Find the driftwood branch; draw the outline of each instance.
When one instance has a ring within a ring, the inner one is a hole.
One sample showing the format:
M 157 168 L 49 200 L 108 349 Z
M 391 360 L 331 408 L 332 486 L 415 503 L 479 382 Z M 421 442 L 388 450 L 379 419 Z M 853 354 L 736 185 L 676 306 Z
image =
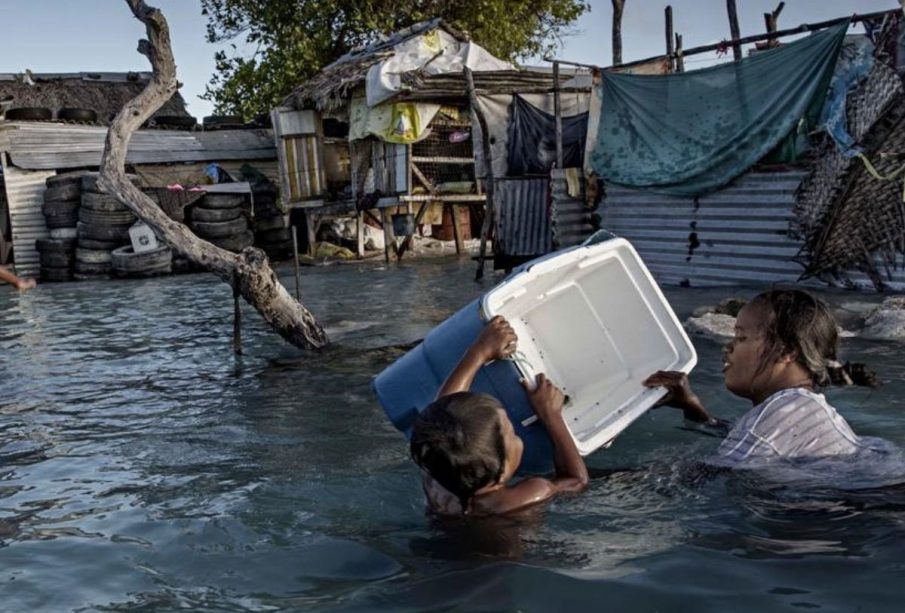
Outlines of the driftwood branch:
M 326 334 L 313 315 L 292 297 L 279 281 L 261 249 L 250 247 L 236 255 L 199 238 L 184 225 L 169 218 L 154 201 L 139 190 L 125 177 L 125 159 L 131 135 L 167 101 L 173 96 L 179 87 L 166 19 L 158 9 L 149 6 L 142 0 L 125 0 L 135 17 L 146 25 L 148 39 L 139 42 L 139 52 L 147 56 L 153 68 L 152 78 L 144 90 L 121 108 L 108 131 L 100 169 L 99 187 L 117 198 L 155 231 L 156 235 L 186 258 L 216 275 L 240 293 L 285 340 L 301 348 L 320 348 L 328 343 Z

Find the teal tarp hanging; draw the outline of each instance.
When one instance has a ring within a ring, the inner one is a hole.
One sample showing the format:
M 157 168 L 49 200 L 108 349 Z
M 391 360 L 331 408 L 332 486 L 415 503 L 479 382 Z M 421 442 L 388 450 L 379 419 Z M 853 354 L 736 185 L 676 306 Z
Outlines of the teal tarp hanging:
M 633 187 L 646 187 L 662 193 L 683 196 L 699 196 L 719 188 L 747 170 L 778 144 L 806 117 L 816 120 L 825 99 L 833 69 L 848 26 L 844 23 L 773 50 L 765 51 L 737 62 L 691 72 L 661 76 L 646 76 L 603 72 L 601 88 L 601 114 L 596 146 L 590 158 L 591 167 L 606 181 Z

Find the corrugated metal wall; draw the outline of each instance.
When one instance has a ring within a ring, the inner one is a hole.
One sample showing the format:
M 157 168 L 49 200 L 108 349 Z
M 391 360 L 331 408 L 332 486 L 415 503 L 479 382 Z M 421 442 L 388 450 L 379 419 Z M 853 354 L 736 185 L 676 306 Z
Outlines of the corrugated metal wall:
M 591 223 L 592 215 L 594 211 L 588 207 L 584 197 L 584 179 L 582 175 L 578 178 L 581 194 L 576 198 L 570 197 L 564 172 L 553 169 L 552 174 L 551 188 L 552 196 L 552 231 L 553 241 L 557 248 L 565 248 L 579 244 L 593 233 L 594 229 Z
M 552 249 L 552 237 L 548 204 L 549 179 L 544 178 L 495 178 L 494 189 L 495 253 L 510 256 L 534 256 L 549 253 Z
M 39 272 L 39 255 L 35 248 L 35 239 L 49 237 L 49 231 L 46 226 L 41 207 L 42 207 L 46 179 L 57 173 L 50 171 L 24 171 L 4 164 L 3 168 L 6 194 L 11 219 L 15 269 L 17 274 L 27 276 L 36 276 Z
M 804 177 L 803 171 L 772 173 L 748 173 L 723 190 L 698 199 L 674 197 L 609 185 L 600 210 L 603 227 L 632 242 L 657 280 L 664 285 L 689 284 L 693 287 L 734 284 L 765 284 L 796 281 L 804 268 L 791 259 L 799 252 L 800 243 L 788 236 L 796 189 Z

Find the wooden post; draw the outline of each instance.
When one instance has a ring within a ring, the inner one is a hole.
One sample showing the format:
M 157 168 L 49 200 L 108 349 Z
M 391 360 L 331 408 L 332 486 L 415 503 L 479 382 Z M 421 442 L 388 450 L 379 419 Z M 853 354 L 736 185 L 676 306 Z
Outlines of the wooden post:
M 291 230 L 294 258 L 295 282 L 295 291 L 297 300 L 300 302 L 300 288 L 301 284 L 300 271 L 298 246 L 296 226 L 292 224 Z
M 740 37 L 740 31 L 736 4 L 736 0 L 726 0 L 728 16 L 730 28 L 730 38 L 733 42 L 733 52 L 734 60 L 738 61 L 742 59 L 742 50 L 741 45 L 736 42 Z
M 673 13 L 671 5 L 665 7 L 665 27 L 666 51 L 669 67 L 669 71 L 672 72 L 675 70 L 674 63 L 674 36 Z
M 234 315 L 234 321 L 233 340 L 234 352 L 237 356 L 242 354 L 241 337 L 241 311 L 239 299 L 241 294 L 240 290 L 238 274 L 236 273 L 233 280 Z
M 486 244 L 492 228 L 494 204 L 493 199 L 494 187 L 489 130 L 486 121 L 478 103 L 472 71 L 467 66 L 464 70 L 466 78 L 467 88 L 471 107 L 482 134 L 482 150 L 484 159 L 485 181 L 485 191 L 486 195 L 484 216 L 481 233 L 478 268 L 476 272 L 475 281 L 483 279 L 484 264 L 486 253 Z
M 391 235 L 389 226 L 389 222 L 387 218 L 386 208 L 380 208 L 381 219 L 381 223 L 384 232 L 385 248 L 385 262 L 390 263 L 390 249 Z M 395 236 L 393 239 L 394 247 L 395 252 Z
M 463 249 L 462 235 L 457 205 L 454 203 L 449 203 L 448 205 L 452 216 L 455 246 L 457 255 L 460 255 Z
M 775 35 L 778 29 L 777 24 L 778 18 L 784 7 L 785 2 L 780 2 L 776 9 L 772 12 L 764 14 L 765 25 L 767 33 L 774 35 L 768 38 L 767 48 L 773 48 L 779 45 L 778 39 Z
M 622 64 L 622 48 L 621 25 L 623 15 L 625 0 L 611 0 L 613 8 L 612 35 L 613 60 L 612 63 L 614 67 Z
M 364 212 L 359 210 L 356 216 L 357 222 L 356 228 L 357 240 L 357 257 L 361 259 L 364 255 Z
M 562 169 L 564 157 L 563 154 L 562 129 L 562 118 L 561 99 L 559 62 L 553 62 L 554 98 L 555 134 L 556 169 Z
M 684 72 L 684 59 L 682 39 L 682 35 L 676 33 L 675 37 L 676 45 L 676 52 L 675 50 L 676 58 L 676 72 L 680 73 Z

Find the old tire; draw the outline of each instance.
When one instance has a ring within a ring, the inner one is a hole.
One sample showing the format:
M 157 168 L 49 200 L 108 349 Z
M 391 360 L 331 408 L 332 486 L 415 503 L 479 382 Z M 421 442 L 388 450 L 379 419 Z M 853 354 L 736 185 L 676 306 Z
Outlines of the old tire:
M 45 200 L 42 204 L 42 213 L 46 216 L 51 216 L 77 214 L 79 207 L 79 200 Z
M 137 220 L 136 216 L 130 211 L 98 211 L 85 208 L 81 208 L 78 212 L 78 221 L 93 225 L 131 225 Z
M 172 251 L 169 247 L 164 245 L 153 250 L 139 253 L 135 253 L 132 246 L 126 246 L 115 249 L 111 254 L 113 267 L 116 272 L 141 272 L 147 270 L 155 270 L 172 265 Z
M 71 227 L 55 228 L 50 229 L 50 238 L 55 239 L 65 239 L 72 240 L 74 244 L 77 234 L 77 229 L 75 223 Z
M 285 228 L 271 230 L 260 232 L 256 232 L 255 236 L 257 244 L 275 244 L 289 242 L 291 243 L 291 233 L 289 229 Z
M 103 250 L 110 251 L 123 245 L 124 240 L 108 241 L 95 240 L 81 237 L 77 241 L 78 247 L 91 250 Z
M 211 209 L 227 209 L 241 207 L 245 202 L 245 196 L 241 194 L 224 194 L 208 193 L 199 201 L 198 205 L 204 208 Z
M 265 218 L 256 218 L 255 223 L 255 233 L 286 229 L 285 221 L 282 215 L 276 216 Z
M 129 240 L 129 225 L 99 225 L 87 224 L 83 222 L 78 222 L 77 226 L 79 239 L 86 239 L 99 241 L 112 242 L 119 241 L 119 245 Z
M 109 275 L 112 271 L 112 265 L 110 262 L 102 263 L 98 263 L 82 262 L 76 259 L 73 269 L 77 279 L 79 275 Z
M 89 264 L 112 264 L 112 251 L 87 249 L 80 246 L 76 248 L 75 255 L 75 259 L 76 263 Z
M 197 123 L 197 119 L 192 116 L 184 116 L 160 115 L 152 118 L 153 122 L 156 127 L 166 127 L 182 129 L 190 129 L 196 127 Z
M 75 227 L 78 221 L 78 215 L 75 211 L 71 213 L 58 215 L 45 215 L 45 224 L 48 229 L 52 229 L 71 228 Z
M 76 248 L 76 244 L 75 240 L 69 239 L 62 239 L 43 238 L 35 240 L 35 248 L 40 253 L 61 253 L 72 254 Z
M 192 227 L 193 231 L 199 236 L 206 238 L 223 238 L 242 234 L 249 229 L 247 221 L 243 216 L 233 220 L 221 222 L 193 222 Z
M 191 217 L 193 221 L 208 222 L 221 222 L 234 220 L 242 216 L 243 211 L 240 207 L 219 209 L 212 209 L 196 206 L 191 209 Z
M 71 200 L 76 201 L 80 198 L 81 192 L 80 186 L 74 183 L 64 183 L 64 184 L 46 188 L 44 195 L 44 201 L 62 201 Z
M 209 239 L 209 242 L 223 249 L 233 252 L 238 252 L 253 245 L 254 241 L 254 234 L 250 231 L 245 231 L 247 232 L 235 236 L 220 238 L 215 238 Z
M 57 114 L 57 118 L 63 120 L 90 122 L 96 122 L 98 118 L 97 113 L 93 110 L 81 108 L 61 108 Z
M 19 108 L 13 108 L 8 110 L 5 115 L 6 121 L 14 121 L 18 120 L 25 121 L 44 121 L 51 120 L 53 115 L 52 111 L 48 108 L 30 107 L 23 107 Z
M 66 185 L 76 185 L 81 193 L 81 177 L 87 173 L 84 171 L 73 171 L 59 174 L 46 179 L 45 184 L 47 188 L 58 187 Z
M 129 211 L 129 209 L 113 196 L 105 194 L 101 194 L 94 192 L 82 192 L 81 203 L 82 208 L 94 211 L 111 212 L 116 212 Z
M 67 282 L 73 280 L 73 272 L 71 267 L 60 268 L 54 267 L 44 267 L 42 266 L 40 270 L 40 279 L 44 282 Z
M 41 267 L 58 268 L 67 268 L 71 266 L 73 262 L 73 254 L 71 253 L 47 251 L 47 252 L 40 253 L 40 263 Z
M 81 188 L 83 192 L 100 193 L 97 184 L 99 173 L 96 172 L 83 173 L 81 179 Z M 135 185 L 141 187 L 141 182 L 137 175 L 131 174 L 126 174 L 126 178 Z

